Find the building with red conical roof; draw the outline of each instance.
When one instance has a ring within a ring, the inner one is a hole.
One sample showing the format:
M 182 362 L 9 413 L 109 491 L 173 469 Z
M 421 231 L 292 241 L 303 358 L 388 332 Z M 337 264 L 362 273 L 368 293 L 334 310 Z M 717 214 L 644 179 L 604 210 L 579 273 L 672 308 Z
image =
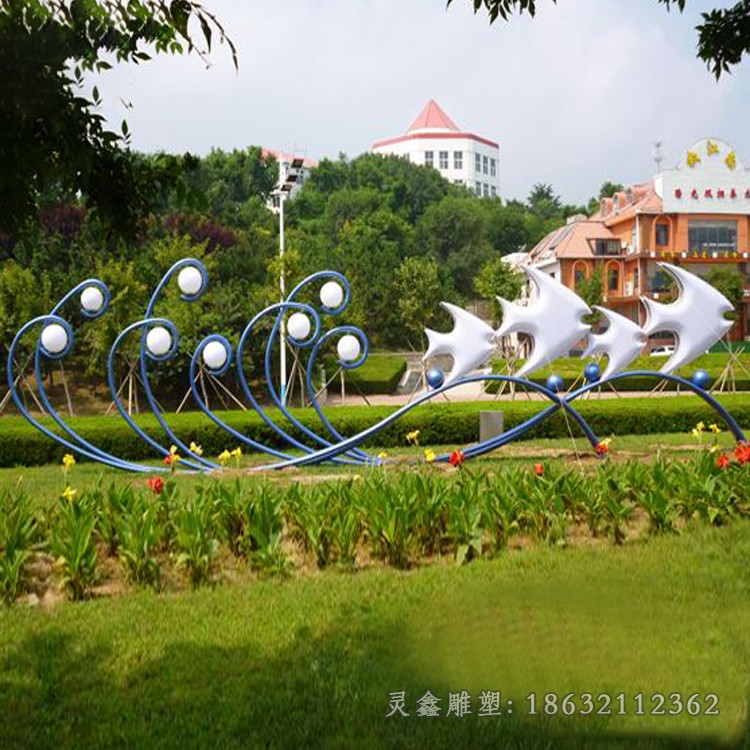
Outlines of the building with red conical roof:
M 373 153 L 396 155 L 407 158 L 414 163 L 435 168 L 447 179 L 457 184 L 463 184 L 481 197 L 498 197 L 500 192 L 499 175 L 499 144 L 492 140 L 460 129 L 435 100 L 430 100 L 425 106 L 404 135 L 376 142 L 372 148 Z

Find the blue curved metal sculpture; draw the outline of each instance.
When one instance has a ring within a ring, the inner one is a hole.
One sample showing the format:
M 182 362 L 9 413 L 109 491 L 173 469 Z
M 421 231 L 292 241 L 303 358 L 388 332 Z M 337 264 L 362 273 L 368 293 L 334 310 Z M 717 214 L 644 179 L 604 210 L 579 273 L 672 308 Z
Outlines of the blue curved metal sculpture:
M 235 347 L 222 335 L 214 333 L 203 338 L 190 357 L 189 376 L 190 394 L 201 412 L 240 444 L 277 460 L 254 469 L 275 469 L 311 465 L 327 461 L 358 466 L 377 465 L 383 462 L 360 448 L 409 412 L 459 386 L 484 381 L 513 384 L 539 394 L 551 403 L 531 418 L 496 437 L 466 447 L 464 458 L 476 458 L 511 442 L 561 410 L 579 427 L 594 449 L 601 441 L 572 403 L 595 388 L 639 376 L 674 382 L 698 395 L 722 418 L 738 443 L 746 442 L 746 435 L 731 414 L 699 384 L 668 372 L 635 371 L 616 372 L 600 379 L 598 366 L 588 364 L 583 386 L 562 394 L 556 381 L 550 387 L 513 375 L 466 375 L 454 355 L 454 369 L 446 380 L 439 370 L 431 370 L 431 388 L 379 422 L 353 436 L 344 437 L 327 418 L 319 402 L 313 382 L 316 364 L 325 347 L 347 335 L 357 340 L 350 359 L 338 358 L 339 367 L 350 371 L 366 361 L 370 345 L 362 329 L 342 324 L 324 331 L 323 320 L 341 315 L 349 305 L 351 291 L 346 278 L 334 271 L 322 271 L 306 278 L 281 302 L 269 306 L 249 319 Z M 107 379 L 115 407 L 127 424 L 158 456 L 169 457 L 176 449 L 181 455 L 180 470 L 210 472 L 220 467 L 183 442 L 169 425 L 157 403 L 150 378 L 149 363 L 167 362 L 178 355 L 180 336 L 173 321 L 155 315 L 156 306 L 170 282 L 177 277 L 183 301 L 189 303 L 201 298 L 208 288 L 209 278 L 205 266 L 195 258 L 185 258 L 174 264 L 161 279 L 150 298 L 143 318 L 125 327 L 116 337 L 107 358 Z M 166 466 L 135 463 L 116 456 L 93 445 L 76 432 L 55 409 L 43 384 L 43 362 L 64 360 L 74 346 L 73 325 L 59 313 L 76 295 L 81 294 L 83 318 L 92 322 L 106 313 L 110 300 L 109 290 L 100 280 L 88 279 L 70 290 L 48 314 L 29 321 L 14 336 L 6 369 L 11 397 L 22 415 L 41 433 L 78 455 L 118 469 L 137 472 L 166 471 Z M 299 339 L 289 336 L 286 343 L 298 352 L 303 370 L 305 395 L 326 433 L 322 434 L 301 422 L 278 395 L 273 376 L 273 355 L 280 342 L 281 322 L 288 313 L 303 313 L 305 336 Z M 222 420 L 209 407 L 197 384 L 202 372 L 219 379 L 234 366 L 242 393 L 252 408 L 287 448 L 281 449 L 249 437 Z M 129 415 L 119 395 L 115 373 L 116 359 L 127 336 L 140 331 L 139 368 L 147 403 L 168 440 L 165 444 L 146 433 Z M 41 404 L 63 435 L 55 433 L 31 414 L 24 404 L 16 384 L 23 373 L 14 371 L 21 342 L 35 328 L 40 329 L 33 351 L 33 368 Z M 272 324 L 263 348 L 263 370 L 270 401 L 301 438 L 294 435 L 278 423 L 261 404 L 248 379 L 243 362 L 250 343 L 266 319 Z M 452 316 L 463 329 L 447 334 L 431 334 L 431 350 L 462 349 L 470 362 L 472 353 L 465 348 L 467 337 L 481 343 L 486 335 L 486 325 L 472 322 L 468 313 L 457 314 L 454 306 Z M 330 307 L 299 301 L 303 293 L 319 282 L 337 285 L 336 304 Z M 55 343 L 52 351 L 44 347 L 45 336 Z M 447 453 L 435 457 L 437 462 L 450 460 Z M 530 316 L 514 312 L 518 319 Z

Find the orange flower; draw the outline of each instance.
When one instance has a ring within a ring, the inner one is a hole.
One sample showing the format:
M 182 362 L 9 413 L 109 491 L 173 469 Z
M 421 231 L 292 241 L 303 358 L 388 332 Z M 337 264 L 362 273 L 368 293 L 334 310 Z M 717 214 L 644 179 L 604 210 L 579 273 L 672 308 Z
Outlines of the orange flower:
M 466 457 L 464 453 L 459 450 L 454 450 L 450 455 L 449 461 L 450 465 L 457 468 L 461 466 L 464 462 Z
M 597 455 L 602 456 L 609 454 L 609 446 L 605 442 L 601 442 L 595 447 L 595 451 Z
M 534 470 L 536 475 L 538 476 L 542 476 L 544 472 L 544 467 L 543 463 L 536 463 L 534 466 Z
M 730 457 L 726 455 L 722 454 L 717 457 L 716 464 L 719 469 L 724 469 L 728 467 L 731 461 Z
M 148 488 L 157 495 L 161 494 L 164 488 L 164 482 L 162 478 L 157 476 L 158 477 L 153 477 L 148 480 Z
M 739 463 L 742 464 L 750 463 L 750 443 L 739 443 L 735 451 L 735 455 Z

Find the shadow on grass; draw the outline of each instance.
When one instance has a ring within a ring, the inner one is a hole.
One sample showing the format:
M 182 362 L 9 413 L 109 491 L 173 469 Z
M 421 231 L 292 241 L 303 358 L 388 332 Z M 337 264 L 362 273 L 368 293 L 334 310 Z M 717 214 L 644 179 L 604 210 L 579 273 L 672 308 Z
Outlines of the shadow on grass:
M 355 616 L 337 624 L 316 640 L 304 626 L 295 633 L 283 651 L 269 655 L 248 635 L 247 645 L 228 647 L 172 640 L 157 652 L 147 648 L 119 652 L 114 643 L 72 635 L 57 624 L 49 623 L 43 636 L 38 632 L 7 648 L 0 667 L 0 748 L 347 748 L 351 747 L 638 748 L 750 748 L 749 731 L 734 746 L 702 737 L 631 734 L 617 736 L 583 719 L 551 722 L 538 717 L 462 718 L 416 718 L 413 699 L 429 690 L 444 696 L 452 686 L 427 685 L 408 668 L 408 660 L 390 650 L 404 628 L 375 628 Z M 389 691 L 407 690 L 410 718 L 386 718 Z

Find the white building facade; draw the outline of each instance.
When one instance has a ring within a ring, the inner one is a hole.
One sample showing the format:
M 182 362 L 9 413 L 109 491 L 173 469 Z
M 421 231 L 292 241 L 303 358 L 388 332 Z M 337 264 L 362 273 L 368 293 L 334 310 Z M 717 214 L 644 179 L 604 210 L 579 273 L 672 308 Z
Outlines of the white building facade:
M 373 153 L 401 156 L 416 164 L 430 166 L 438 170 L 444 178 L 456 184 L 464 185 L 480 197 L 500 197 L 499 164 L 499 144 L 485 137 L 463 131 L 451 120 L 435 101 L 431 99 L 404 135 L 376 142 L 371 149 Z

